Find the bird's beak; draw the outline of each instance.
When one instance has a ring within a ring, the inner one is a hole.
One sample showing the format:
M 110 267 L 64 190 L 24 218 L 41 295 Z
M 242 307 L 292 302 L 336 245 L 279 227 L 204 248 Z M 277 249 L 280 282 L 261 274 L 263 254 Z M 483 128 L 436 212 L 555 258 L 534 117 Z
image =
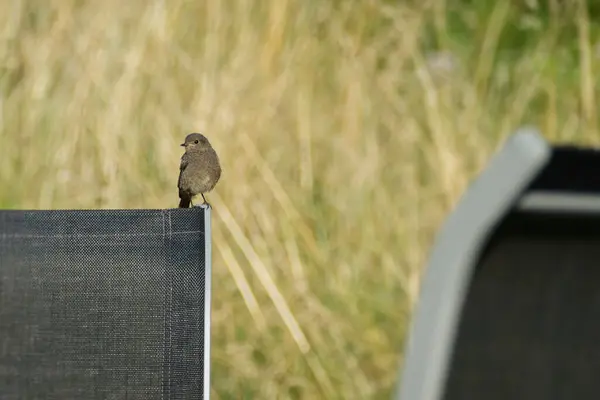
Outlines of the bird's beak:
M 183 144 L 180 144 L 180 146 L 185 147 L 185 143 L 181 143 Z

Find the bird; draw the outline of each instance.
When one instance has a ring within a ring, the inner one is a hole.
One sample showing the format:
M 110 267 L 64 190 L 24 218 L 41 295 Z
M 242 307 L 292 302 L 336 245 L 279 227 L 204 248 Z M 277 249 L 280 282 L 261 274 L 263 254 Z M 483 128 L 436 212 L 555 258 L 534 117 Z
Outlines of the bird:
M 193 205 L 192 198 L 198 194 L 201 194 L 205 205 L 211 206 L 206 200 L 204 194 L 213 189 L 221 177 L 221 168 L 219 158 L 209 141 L 203 134 L 197 133 L 190 133 L 185 138 L 184 143 L 180 144 L 186 149 L 181 158 L 178 182 L 179 196 L 180 200 L 179 204 L 179 208 L 187 208 Z

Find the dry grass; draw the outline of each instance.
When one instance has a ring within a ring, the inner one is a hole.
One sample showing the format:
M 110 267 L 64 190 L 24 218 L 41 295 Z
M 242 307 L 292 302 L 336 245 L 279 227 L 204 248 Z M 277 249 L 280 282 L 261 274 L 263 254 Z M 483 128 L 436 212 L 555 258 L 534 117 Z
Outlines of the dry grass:
M 552 26 L 524 54 L 503 62 L 496 52 L 502 31 L 515 15 L 510 2 L 499 2 L 484 18 L 472 22 L 473 35 L 467 43 L 446 45 L 460 62 L 444 74 L 428 69 L 422 41 L 427 27 L 443 38 L 447 28 L 443 1 L 432 9 L 379 0 L 318 2 L 245 0 L 235 2 L 147 1 L 1 1 L 0 7 L 0 207 L 9 208 L 165 208 L 177 206 L 176 184 L 182 137 L 193 130 L 205 132 L 222 158 L 223 179 L 209 198 L 214 207 L 213 396 L 222 399 L 336 398 L 351 399 L 386 398 L 396 379 L 407 323 L 418 288 L 420 271 L 436 229 L 455 201 L 506 135 L 522 122 L 537 123 L 551 139 L 598 143 L 594 81 L 596 68 L 586 11 L 581 7 L 573 61 Z

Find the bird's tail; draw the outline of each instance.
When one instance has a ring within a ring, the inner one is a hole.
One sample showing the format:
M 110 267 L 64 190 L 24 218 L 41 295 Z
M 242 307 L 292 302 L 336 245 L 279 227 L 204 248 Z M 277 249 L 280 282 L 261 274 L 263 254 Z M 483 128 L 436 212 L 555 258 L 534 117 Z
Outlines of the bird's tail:
M 190 198 L 188 197 L 182 197 L 180 200 L 179 204 L 179 208 L 189 208 L 190 204 Z

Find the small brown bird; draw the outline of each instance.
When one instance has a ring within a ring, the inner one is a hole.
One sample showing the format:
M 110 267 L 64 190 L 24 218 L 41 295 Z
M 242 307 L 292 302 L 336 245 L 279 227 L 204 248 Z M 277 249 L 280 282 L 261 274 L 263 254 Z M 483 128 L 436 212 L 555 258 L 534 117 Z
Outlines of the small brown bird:
M 192 202 L 192 198 L 198 194 L 201 194 L 205 204 L 209 204 L 205 199 L 204 194 L 212 190 L 218 181 L 221 175 L 221 169 L 219 159 L 215 151 L 205 136 L 198 133 L 192 133 L 187 135 L 184 142 L 181 146 L 185 147 L 185 152 L 181 159 L 178 185 L 180 201 L 179 208 L 188 208 Z

